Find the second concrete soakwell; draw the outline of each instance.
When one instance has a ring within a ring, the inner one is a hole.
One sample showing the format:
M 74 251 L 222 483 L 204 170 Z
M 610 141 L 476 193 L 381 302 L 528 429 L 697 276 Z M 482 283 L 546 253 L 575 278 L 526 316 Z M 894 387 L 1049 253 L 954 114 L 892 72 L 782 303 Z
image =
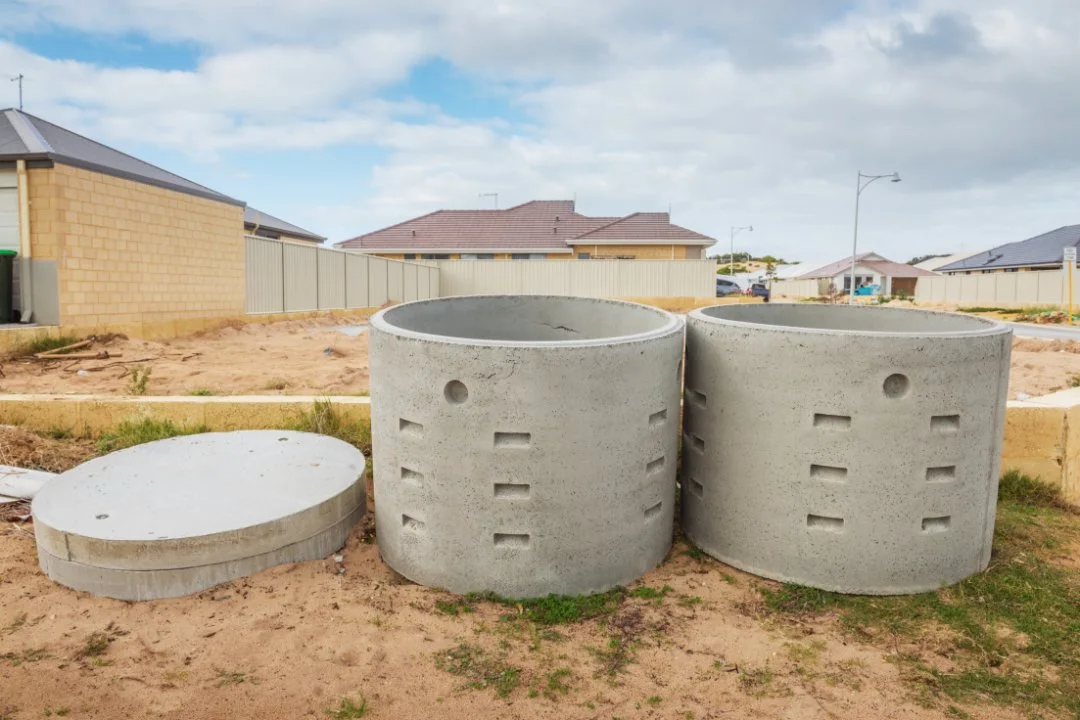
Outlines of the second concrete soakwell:
M 370 354 L 373 444 L 378 457 L 375 480 L 377 539 L 382 556 L 391 567 L 416 582 L 457 592 L 490 591 L 514 598 L 595 592 L 631 582 L 662 561 L 670 546 L 673 519 L 683 327 L 679 318 L 653 308 L 610 300 L 540 296 L 477 296 L 415 302 L 383 310 L 371 319 Z
M 682 466 L 682 515 L 687 537 L 712 556 L 754 574 L 845 593 L 893 594 L 933 590 L 984 569 L 990 561 L 1012 334 L 1001 324 L 974 317 L 911 310 L 841 306 L 773 304 L 720 306 L 693 311 L 688 317 Z

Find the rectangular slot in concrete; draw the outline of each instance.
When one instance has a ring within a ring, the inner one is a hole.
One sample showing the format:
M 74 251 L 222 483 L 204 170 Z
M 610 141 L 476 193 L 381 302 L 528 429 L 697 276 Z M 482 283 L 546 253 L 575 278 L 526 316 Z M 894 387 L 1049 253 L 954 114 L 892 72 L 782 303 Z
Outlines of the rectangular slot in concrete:
M 943 483 L 955 480 L 956 474 L 956 466 L 941 466 L 939 467 L 928 467 L 926 473 L 926 481 L 929 483 Z
M 812 479 L 827 482 L 833 482 L 842 483 L 847 481 L 848 473 L 848 469 L 843 467 L 831 466 L 812 464 L 810 468 L 810 475 Z
M 405 530 L 409 530 L 415 532 L 420 532 L 424 530 L 425 524 L 422 520 L 403 514 L 402 517 L 402 525 Z
M 691 478 L 689 482 L 689 488 L 691 493 L 699 498 L 703 497 L 703 484 L 694 478 Z
M 667 415 L 666 408 L 650 415 L 649 420 L 649 426 L 657 426 L 662 424 L 666 421 Z
M 811 528 L 825 531 L 838 533 L 842 532 L 844 524 L 844 518 L 838 518 L 808 514 L 807 519 L 807 526 Z
M 519 548 L 528 548 L 530 541 L 530 536 L 526 534 L 494 533 L 494 544 L 496 547 Z
M 644 510 L 644 518 L 646 521 L 650 520 L 659 515 L 662 509 L 662 501 L 660 501 Z
M 528 448 L 531 444 L 531 434 L 518 432 L 494 432 L 494 443 L 495 447 L 517 448 Z
M 707 396 L 703 393 L 687 388 L 686 393 L 687 400 L 701 407 L 707 407 Z
M 845 431 L 850 430 L 851 424 L 851 416 L 816 413 L 813 419 L 813 425 L 826 430 L 841 431 Z
M 941 416 L 931 416 L 931 431 L 939 433 L 954 433 L 959 430 L 960 420 L 960 415 L 941 415 Z
M 927 533 L 944 532 L 948 530 L 951 520 L 951 516 L 942 516 L 940 517 L 931 517 L 922 519 L 922 532 Z
M 494 498 L 511 500 L 520 499 L 528 499 L 530 496 L 530 484 L 523 484 L 498 483 L 494 485 Z
M 424 479 L 424 475 L 421 473 L 406 467 L 401 466 L 400 470 L 401 474 L 401 480 L 406 484 L 418 487 L 422 487 Z
M 423 437 L 423 425 L 400 417 L 399 422 L 399 429 L 400 433 L 417 437 Z
M 658 458 L 648 463 L 647 462 L 646 470 L 647 474 L 651 474 L 657 472 L 663 468 L 665 464 L 665 455 Z
M 687 437 L 693 449 L 701 453 L 705 453 L 705 443 L 704 439 L 699 437 L 695 435 L 688 435 Z

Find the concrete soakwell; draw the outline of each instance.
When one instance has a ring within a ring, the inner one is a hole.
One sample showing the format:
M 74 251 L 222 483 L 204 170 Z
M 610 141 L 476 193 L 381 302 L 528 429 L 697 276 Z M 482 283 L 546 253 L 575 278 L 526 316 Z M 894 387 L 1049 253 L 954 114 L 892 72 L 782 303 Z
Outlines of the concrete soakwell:
M 214 433 L 172 438 L 133 447 L 85 463 L 44 484 L 31 506 L 41 567 L 50 578 L 72 588 L 123 600 L 146 600 L 186 595 L 280 564 L 321 558 L 342 547 L 351 529 L 366 513 L 365 460 L 361 451 L 340 440 L 315 434 L 276 430 Z
M 813 305 L 765 304 L 721 306 L 696 310 L 688 315 L 681 504 L 685 534 L 704 551 L 727 563 L 764 577 L 847 593 L 896 594 L 926 591 L 958 581 L 987 567 L 991 552 L 1011 345 L 1011 331 L 1002 324 L 975 317 L 904 309 Z
M 377 542 L 385 562 L 412 581 L 457 592 L 490 591 L 516 598 L 596 592 L 631 582 L 662 561 L 670 547 L 673 520 L 683 323 L 670 313 L 630 303 L 598 299 L 544 296 L 475 296 L 414 302 L 383 310 L 371 319 L 369 359 L 371 378 L 373 444 L 378 456 L 375 479 Z

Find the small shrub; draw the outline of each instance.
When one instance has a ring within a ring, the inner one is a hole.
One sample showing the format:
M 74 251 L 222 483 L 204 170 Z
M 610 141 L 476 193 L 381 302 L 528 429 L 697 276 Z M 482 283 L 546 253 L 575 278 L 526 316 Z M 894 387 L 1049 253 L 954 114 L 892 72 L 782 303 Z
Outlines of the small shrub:
M 317 400 L 310 411 L 303 412 L 292 429 L 299 431 L 315 433 L 338 438 L 351 444 L 363 451 L 365 455 L 370 457 L 371 447 L 371 432 L 369 424 L 358 421 L 350 421 L 345 419 L 329 400 Z
M 147 385 L 153 369 L 149 366 L 137 366 L 132 369 L 129 379 L 128 388 L 129 394 L 139 396 L 145 395 L 147 391 Z
M 94 658 L 102 656 L 107 650 L 110 642 L 110 638 L 108 634 L 101 631 L 97 631 L 88 636 L 83 646 L 76 655 L 77 658 Z
M 189 396 L 213 396 L 217 393 L 207 388 L 197 388 L 189 392 Z

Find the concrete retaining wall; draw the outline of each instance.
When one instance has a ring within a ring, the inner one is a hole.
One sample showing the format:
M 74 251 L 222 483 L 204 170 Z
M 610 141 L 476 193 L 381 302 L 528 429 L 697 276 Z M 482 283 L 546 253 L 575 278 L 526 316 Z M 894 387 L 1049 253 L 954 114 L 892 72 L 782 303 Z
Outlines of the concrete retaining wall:
M 717 307 L 693 311 L 688 318 L 682 480 L 683 523 L 688 536 L 705 551 L 723 561 L 766 577 L 842 592 L 888 594 L 930 590 L 984 569 L 990 559 L 1012 334 L 1000 324 L 973 317 L 909 310 L 839 306 L 770 304 Z
M 416 582 L 457 592 L 492 591 L 510 597 L 590 593 L 631 582 L 662 561 L 670 547 L 673 515 L 683 329 L 680 319 L 653 308 L 613 301 L 543 296 L 457 297 L 406 304 L 382 311 L 371 319 L 370 359 L 377 537 L 382 556 L 394 569 Z

